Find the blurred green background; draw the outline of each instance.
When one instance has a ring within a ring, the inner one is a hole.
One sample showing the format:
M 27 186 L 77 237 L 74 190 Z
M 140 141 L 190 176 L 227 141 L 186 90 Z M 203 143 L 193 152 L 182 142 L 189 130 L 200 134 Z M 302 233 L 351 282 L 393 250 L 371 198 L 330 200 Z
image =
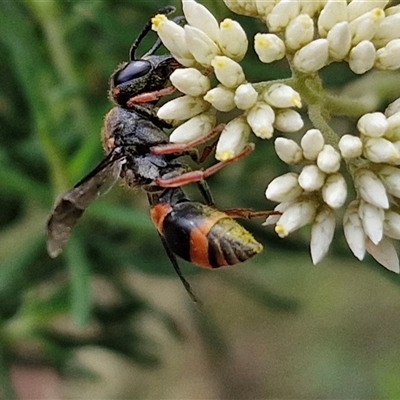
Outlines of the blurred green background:
M 118 64 L 127 58 L 130 46 L 148 19 L 160 7 L 171 3 L 180 10 L 179 1 L 49 0 L 45 1 L 0 1 L 0 313 L 0 383 L 3 398 L 16 398 L 170 399 L 338 398 L 389 399 L 400 398 L 400 279 L 370 260 L 356 262 L 345 244 L 340 226 L 328 257 L 317 268 L 311 264 L 308 247 L 309 235 L 307 228 L 282 241 L 268 228 L 261 227 L 259 222 L 243 223 L 266 246 L 263 253 L 245 264 L 218 271 L 203 271 L 180 261 L 184 273 L 204 305 L 199 313 L 177 279 L 148 216 L 148 205 L 144 194 L 117 187 L 93 204 L 78 225 L 64 254 L 53 261 L 45 251 L 45 224 L 56 198 L 92 169 L 102 157 L 99 135 L 105 114 L 111 105 L 107 98 L 108 78 Z M 273 208 L 264 198 L 265 185 L 286 169 L 273 152 L 272 142 L 256 140 L 256 151 L 246 159 L 208 179 L 219 208 L 248 207 L 261 210 Z M 257 62 L 251 48 L 243 66 L 249 80 L 257 81 L 289 76 L 284 63 L 268 67 Z M 329 66 L 323 73 L 325 85 L 337 91 L 356 80 L 345 64 Z M 219 20 L 229 16 L 241 21 L 251 38 L 256 31 L 266 31 L 258 21 L 231 15 L 221 1 L 203 1 Z M 138 54 L 142 54 L 153 44 L 156 36 L 149 35 Z M 196 198 L 196 190 L 187 189 Z

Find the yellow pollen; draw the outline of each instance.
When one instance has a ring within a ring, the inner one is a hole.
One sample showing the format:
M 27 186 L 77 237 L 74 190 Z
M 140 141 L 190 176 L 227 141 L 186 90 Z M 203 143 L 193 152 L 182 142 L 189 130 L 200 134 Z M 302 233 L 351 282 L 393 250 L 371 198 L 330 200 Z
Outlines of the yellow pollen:
M 302 106 L 301 100 L 299 96 L 297 95 L 293 95 L 291 99 L 292 104 L 296 107 L 299 108 Z
M 219 161 L 227 161 L 232 158 L 233 158 L 233 153 L 231 151 L 227 150 L 218 153 L 217 158 Z
M 263 38 L 257 38 L 256 41 L 257 42 L 256 45 L 262 48 L 268 49 L 270 46 L 270 41 L 269 41 L 262 37 Z
M 232 26 L 232 20 L 228 18 L 225 19 L 225 20 L 221 22 L 221 28 L 226 29 L 230 29 Z
M 287 236 L 288 234 L 288 233 L 284 227 L 285 226 L 280 225 L 276 225 L 275 230 L 275 231 L 278 235 L 279 237 L 283 238 Z
M 165 15 L 161 14 L 158 14 L 151 19 L 152 25 L 152 29 L 156 31 L 158 31 L 157 30 L 167 18 Z

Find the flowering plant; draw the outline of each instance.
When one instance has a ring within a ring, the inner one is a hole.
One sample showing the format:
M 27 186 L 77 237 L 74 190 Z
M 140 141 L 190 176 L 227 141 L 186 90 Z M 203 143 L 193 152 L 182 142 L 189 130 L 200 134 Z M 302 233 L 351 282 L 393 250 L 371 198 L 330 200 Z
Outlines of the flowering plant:
M 174 57 L 186 68 L 176 70 L 171 77 L 172 84 L 184 95 L 165 104 L 158 112 L 160 118 L 186 121 L 176 128 L 170 138 L 171 142 L 182 143 L 205 136 L 216 124 L 217 112 L 227 112 L 237 109 L 238 116 L 227 123 L 219 138 L 216 150 L 216 159 L 226 162 L 241 152 L 249 140 L 251 132 L 263 139 L 269 139 L 278 133 L 291 133 L 301 131 L 304 125 L 303 116 L 296 110 L 303 107 L 307 112 L 311 128 L 302 133 L 298 141 L 282 136 L 277 137 L 274 142 L 276 153 L 281 160 L 296 169 L 272 180 L 266 190 L 266 198 L 279 203 L 276 208 L 282 214 L 268 217 L 264 225 L 275 224 L 275 232 L 282 238 L 305 225 L 311 224 L 311 256 L 315 265 L 326 255 L 333 238 L 338 214 L 343 209 L 342 220 L 345 238 L 354 255 L 361 261 L 367 252 L 390 271 L 400 272 L 399 259 L 392 239 L 400 239 L 400 99 L 393 101 L 384 112 L 374 111 L 366 99 L 354 101 L 329 95 L 324 87 L 318 71 L 332 62 L 347 62 L 350 69 L 358 75 L 371 70 L 396 70 L 400 68 L 400 5 L 391 5 L 389 0 L 329 0 L 313 1 L 291 0 L 223 0 L 233 12 L 260 19 L 265 33 L 257 33 L 254 38 L 254 48 L 261 62 L 267 64 L 286 58 L 293 76 L 284 80 L 249 83 L 239 63 L 245 56 L 248 46 L 247 35 L 239 23 L 228 18 L 219 23 L 207 8 L 191 0 L 182 0 L 183 10 L 187 24 L 182 27 L 162 14 L 153 18 L 153 28 Z M 359 118 L 354 127 L 344 132 L 335 131 L 328 123 L 334 115 Z M 208 77 L 211 70 L 219 83 L 213 88 Z

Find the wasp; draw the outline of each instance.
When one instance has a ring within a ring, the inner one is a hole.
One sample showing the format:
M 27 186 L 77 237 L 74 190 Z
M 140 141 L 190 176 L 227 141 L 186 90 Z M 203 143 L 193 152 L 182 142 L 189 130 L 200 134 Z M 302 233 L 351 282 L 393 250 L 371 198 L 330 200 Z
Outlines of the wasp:
M 115 105 L 106 115 L 102 133 L 102 142 L 106 156 L 89 174 L 80 181 L 57 202 L 47 224 L 47 247 L 50 257 L 56 257 L 61 253 L 69 238 L 72 229 L 92 202 L 111 188 L 117 180 L 121 180 L 129 187 L 140 187 L 146 192 L 151 209 L 151 219 L 156 227 L 167 254 L 185 287 L 193 299 L 197 300 L 180 271 L 176 255 L 200 267 L 213 268 L 236 264 L 248 259 L 262 250 L 262 245 L 256 241 L 250 233 L 233 219 L 231 215 L 243 217 L 244 213 L 218 211 L 214 206 L 213 199 L 205 179 L 227 165 L 247 155 L 253 149 L 250 145 L 238 156 L 228 162 L 220 162 L 204 170 L 192 170 L 180 159 L 183 154 L 198 160 L 197 145 L 216 135 L 220 131 L 218 127 L 205 138 L 183 145 L 170 144 L 164 129 L 171 127 L 157 116 L 157 102 L 160 97 L 173 91 L 169 85 L 169 75 L 181 65 L 170 55 L 154 55 L 161 44 L 159 38 L 150 50 L 140 58 L 136 58 L 136 52 L 140 43 L 151 29 L 150 20 L 131 46 L 129 61 L 120 65 L 110 78 L 110 97 Z M 192 182 L 196 183 L 205 203 L 191 201 L 182 190 L 182 186 Z M 174 7 L 166 7 L 158 12 L 168 14 L 174 11 Z

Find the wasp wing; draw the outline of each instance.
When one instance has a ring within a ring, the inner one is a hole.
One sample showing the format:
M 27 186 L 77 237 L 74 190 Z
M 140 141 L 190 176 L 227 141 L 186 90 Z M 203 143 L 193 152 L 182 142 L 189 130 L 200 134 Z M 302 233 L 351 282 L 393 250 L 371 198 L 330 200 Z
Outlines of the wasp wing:
M 125 158 L 113 151 L 108 157 L 101 162 L 98 166 L 79 182 L 58 201 L 47 223 L 47 249 L 50 256 L 54 258 L 62 252 L 69 238 L 72 229 L 76 224 L 88 206 L 98 197 L 106 193 L 115 183 L 120 175 L 122 165 L 126 162 Z

